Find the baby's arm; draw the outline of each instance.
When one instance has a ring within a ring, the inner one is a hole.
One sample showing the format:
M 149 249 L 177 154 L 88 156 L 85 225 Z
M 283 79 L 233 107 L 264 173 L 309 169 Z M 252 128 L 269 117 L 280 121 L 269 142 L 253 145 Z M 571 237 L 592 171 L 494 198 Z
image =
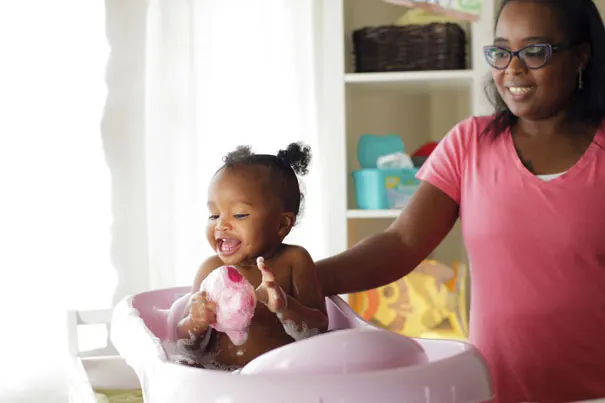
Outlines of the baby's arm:
M 192 349 L 196 350 L 205 347 L 210 332 L 208 324 L 197 322 L 192 315 L 192 306 L 200 299 L 205 297 L 199 293 L 201 284 L 208 274 L 223 264 L 217 256 L 213 256 L 205 261 L 200 267 L 195 277 L 191 292 L 184 298 L 187 298 L 186 305 L 176 325 L 176 332 L 177 340 L 183 340 L 183 343 Z
M 318 279 L 316 267 L 310 255 L 303 247 L 291 246 L 288 252 L 292 256 L 288 256 L 292 269 L 292 295 L 286 296 L 286 304 L 285 309 L 276 313 L 283 325 L 286 333 L 296 340 L 303 339 L 326 331 L 328 327 L 328 321 L 325 303 L 325 298 L 321 290 Z

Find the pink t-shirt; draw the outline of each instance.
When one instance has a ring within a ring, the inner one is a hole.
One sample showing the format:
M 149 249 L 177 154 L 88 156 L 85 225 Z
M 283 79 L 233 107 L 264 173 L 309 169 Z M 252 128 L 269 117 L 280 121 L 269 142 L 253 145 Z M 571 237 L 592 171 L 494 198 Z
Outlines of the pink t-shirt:
M 431 183 L 459 203 L 463 235 L 470 262 L 471 284 L 470 341 L 479 348 L 488 363 L 498 402 L 569 402 L 605 396 L 605 135 L 602 128 L 582 158 L 564 174 L 547 182 L 530 173 L 522 164 L 515 150 L 510 130 L 495 138 L 481 134 L 491 117 L 472 117 L 458 124 L 440 143 L 418 174 L 418 179 Z

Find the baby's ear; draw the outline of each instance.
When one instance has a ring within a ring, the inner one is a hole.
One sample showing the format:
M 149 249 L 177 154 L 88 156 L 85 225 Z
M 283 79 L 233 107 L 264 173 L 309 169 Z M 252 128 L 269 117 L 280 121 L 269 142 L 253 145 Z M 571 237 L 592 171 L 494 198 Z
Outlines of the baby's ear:
M 296 217 L 293 213 L 282 213 L 280 218 L 278 230 L 278 233 L 281 238 L 285 238 L 289 233 L 294 225 Z

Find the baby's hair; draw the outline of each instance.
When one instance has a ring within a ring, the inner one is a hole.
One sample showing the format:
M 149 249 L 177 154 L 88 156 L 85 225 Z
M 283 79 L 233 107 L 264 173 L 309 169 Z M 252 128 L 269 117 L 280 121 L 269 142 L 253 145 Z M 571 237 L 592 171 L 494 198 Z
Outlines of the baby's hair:
M 300 143 L 291 143 L 284 149 L 278 151 L 277 155 L 261 154 L 254 154 L 251 150 L 251 146 L 239 146 L 233 151 L 227 154 L 224 158 L 224 164 L 223 168 L 229 168 L 247 165 L 255 165 L 269 167 L 272 177 L 270 182 L 274 188 L 274 192 L 281 201 L 285 211 L 294 213 L 297 217 L 300 212 L 303 196 L 301 192 L 298 180 L 297 175 L 303 176 L 308 173 L 308 167 L 311 157 L 310 146 Z

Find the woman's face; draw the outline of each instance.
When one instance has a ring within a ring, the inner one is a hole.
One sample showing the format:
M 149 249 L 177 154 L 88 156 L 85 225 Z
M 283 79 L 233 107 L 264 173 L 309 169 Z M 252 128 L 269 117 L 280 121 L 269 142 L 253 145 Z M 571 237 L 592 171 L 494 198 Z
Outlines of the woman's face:
M 499 93 L 513 114 L 520 118 L 530 120 L 542 120 L 560 113 L 567 105 L 571 95 L 578 85 L 578 70 L 588 55 L 582 55 L 580 47 L 576 46 L 554 52 L 546 65 L 537 69 L 530 69 L 517 57 L 513 57 L 507 68 L 503 70 L 493 69 L 492 75 Z M 504 7 L 497 22 L 494 45 L 510 50 L 516 51 L 529 45 L 544 44 L 569 46 L 568 42 L 559 26 L 555 12 L 546 4 L 527 1 L 512 1 Z

